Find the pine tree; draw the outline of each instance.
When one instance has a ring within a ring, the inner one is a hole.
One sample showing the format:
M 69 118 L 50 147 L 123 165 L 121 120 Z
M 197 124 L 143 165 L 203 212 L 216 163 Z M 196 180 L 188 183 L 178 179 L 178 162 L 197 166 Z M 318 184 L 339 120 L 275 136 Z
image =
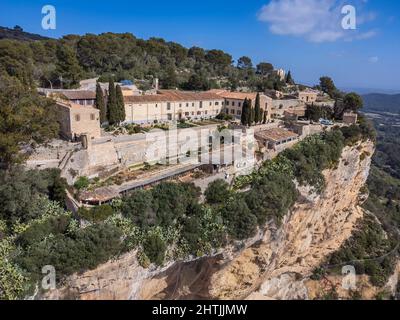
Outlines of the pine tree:
M 96 108 L 99 109 L 100 113 L 100 123 L 102 124 L 106 122 L 107 120 L 107 116 L 105 102 L 103 94 L 103 92 L 99 83 L 97 83 L 96 88 Z
M 110 126 L 111 125 L 117 124 L 119 121 L 118 109 L 116 97 L 116 91 L 114 83 L 115 82 L 111 79 L 109 82 L 109 88 L 107 106 L 107 115 Z
M 125 115 L 125 110 L 124 99 L 121 87 L 118 84 L 116 87 L 116 102 L 118 113 L 118 123 L 125 121 L 126 113 Z
M 260 121 L 261 123 L 261 117 L 262 117 L 261 113 L 260 104 L 260 96 L 258 92 L 256 97 L 255 104 L 255 108 L 254 113 L 255 111 L 254 119 L 254 121 L 257 125 Z
M 58 46 L 56 52 L 57 60 L 55 73 L 60 80 L 61 86 L 64 88 L 72 88 L 78 85 L 83 73 L 83 71 L 77 59 L 76 54 L 72 48 L 67 45 L 63 44 Z

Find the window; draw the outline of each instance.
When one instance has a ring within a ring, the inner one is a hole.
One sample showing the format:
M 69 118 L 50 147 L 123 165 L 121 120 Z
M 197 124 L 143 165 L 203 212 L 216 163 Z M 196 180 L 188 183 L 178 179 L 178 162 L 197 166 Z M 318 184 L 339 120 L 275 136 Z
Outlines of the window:
M 179 108 L 183 107 L 182 106 L 181 102 L 180 104 L 179 102 Z
M 201 100 L 199 106 L 201 109 L 203 106 L 203 102 Z
M 212 106 L 212 102 L 210 100 L 209 105 L 210 106 Z
M 206 116 L 208 112 L 207 113 L 207 109 L 204 113 Z
M 195 114 L 192 110 L 192 115 L 194 115 Z
M 186 107 L 189 107 L 189 103 L 186 103 Z
M 90 114 L 90 120 L 93 120 L 91 121 L 95 120 L 95 114 Z
M 168 120 L 172 120 L 172 115 L 173 114 L 169 113 L 167 115 Z
M 157 109 L 158 105 L 158 104 L 156 104 L 155 106 Z
M 79 122 L 80 120 L 80 115 L 78 114 L 76 115 L 75 116 L 75 121 Z
M 237 110 L 237 115 L 241 115 L 241 111 L 239 110 Z
M 191 114 L 189 112 L 185 112 L 185 116 L 189 116 Z
M 192 104 L 192 107 L 196 106 L 195 105 L 194 101 Z
M 169 101 L 167 104 L 167 110 L 171 110 L 171 104 Z
M 198 110 L 197 115 L 201 115 L 201 112 L 199 111 Z
M 241 107 L 241 102 L 239 102 L 238 105 L 238 107 Z
M 233 100 L 232 102 L 232 106 L 235 106 L 235 102 Z
M 231 114 L 235 114 L 235 110 L 233 109 L 231 109 Z
M 219 102 L 215 102 L 215 106 L 218 106 L 219 104 Z

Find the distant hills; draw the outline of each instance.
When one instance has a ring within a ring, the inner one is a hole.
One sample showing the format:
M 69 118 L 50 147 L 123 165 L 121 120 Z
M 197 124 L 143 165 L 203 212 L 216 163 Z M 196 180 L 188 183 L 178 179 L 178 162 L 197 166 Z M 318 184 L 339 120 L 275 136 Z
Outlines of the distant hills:
M 11 39 L 23 41 L 27 41 L 46 40 L 50 38 L 46 37 L 40 35 L 27 32 L 23 31 L 22 27 L 16 26 L 12 29 L 0 26 L 0 39 Z
M 371 94 L 367 94 L 362 96 L 364 101 L 364 111 L 376 111 L 381 112 L 400 113 L 400 94 L 391 95 L 387 94 L 380 94 L 375 93 Z

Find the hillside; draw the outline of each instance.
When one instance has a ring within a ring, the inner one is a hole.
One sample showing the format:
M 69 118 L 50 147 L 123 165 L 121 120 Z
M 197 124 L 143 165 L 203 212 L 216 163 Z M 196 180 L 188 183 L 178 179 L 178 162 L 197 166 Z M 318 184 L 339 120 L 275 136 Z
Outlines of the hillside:
M 21 28 L 17 26 L 12 29 L 0 26 L 0 39 L 8 39 L 24 41 L 48 40 L 50 38 L 39 35 L 23 31 L 22 28 Z
M 400 94 L 393 95 L 383 94 L 368 94 L 362 96 L 364 101 L 364 111 L 378 111 L 383 112 L 400 113 Z
M 59 39 L 48 39 L 24 32 L 19 26 L 12 29 L 0 28 L 0 74 L 4 72 L 11 76 L 17 77 L 24 85 L 59 88 L 77 88 L 80 80 L 101 76 L 99 81 L 108 81 L 111 76 L 117 81 L 124 80 L 147 80 L 144 84 L 140 81 L 144 89 L 150 85 L 154 77 L 159 78 L 161 87 L 165 89 L 206 90 L 213 88 L 225 87 L 234 89 L 238 87 L 247 87 L 253 90 L 263 91 L 267 89 L 282 89 L 287 84 L 272 72 L 274 68 L 272 64 L 267 62 L 261 62 L 254 67 L 250 57 L 240 57 L 235 65 L 233 59 L 230 54 L 218 49 L 209 50 L 198 47 L 187 48 L 178 43 L 159 38 L 141 39 L 130 33 L 112 33 L 77 35 L 66 35 Z

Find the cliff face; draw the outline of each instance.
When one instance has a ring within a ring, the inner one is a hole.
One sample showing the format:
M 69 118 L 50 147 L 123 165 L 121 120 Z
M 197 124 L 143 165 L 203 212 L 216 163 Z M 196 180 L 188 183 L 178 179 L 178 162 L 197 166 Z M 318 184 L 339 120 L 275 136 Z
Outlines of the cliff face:
M 65 287 L 50 292 L 46 298 L 53 299 L 65 297 L 83 299 L 187 299 L 191 298 L 224 299 L 292 299 L 309 297 L 307 286 L 301 279 L 310 275 L 314 268 L 318 267 L 328 255 L 337 250 L 350 236 L 358 219 L 363 218 L 363 211 L 359 206 L 361 199 L 360 190 L 365 184 L 369 173 L 371 158 L 360 155 L 372 155 L 375 147 L 370 141 L 355 146 L 345 148 L 337 169 L 323 172 L 327 182 L 326 189 L 321 196 L 310 195 L 308 188 L 300 188 L 301 195 L 293 210 L 288 214 L 279 228 L 269 226 L 261 235 L 258 242 L 240 250 L 232 250 L 219 255 L 185 263 L 181 262 L 166 267 L 162 270 L 145 270 L 138 265 L 134 251 L 115 261 L 111 261 L 89 272 L 71 277 L 67 282 Z

